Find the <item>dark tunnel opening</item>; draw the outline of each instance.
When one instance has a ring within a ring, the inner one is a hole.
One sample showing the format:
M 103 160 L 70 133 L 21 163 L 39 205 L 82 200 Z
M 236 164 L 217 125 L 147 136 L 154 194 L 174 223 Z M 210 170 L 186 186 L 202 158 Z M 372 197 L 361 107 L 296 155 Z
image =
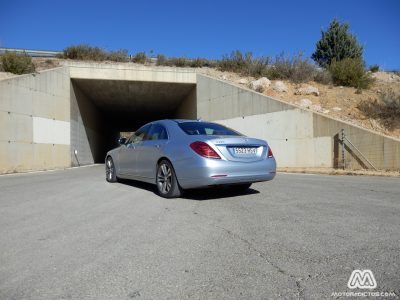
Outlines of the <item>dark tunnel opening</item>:
M 196 84 L 155 82 L 81 79 L 72 79 L 71 84 L 71 156 L 73 165 L 83 165 L 104 162 L 105 154 L 111 149 L 118 146 L 117 142 L 121 132 L 133 132 L 143 125 L 154 120 L 173 118 L 181 118 L 192 119 L 196 118 Z

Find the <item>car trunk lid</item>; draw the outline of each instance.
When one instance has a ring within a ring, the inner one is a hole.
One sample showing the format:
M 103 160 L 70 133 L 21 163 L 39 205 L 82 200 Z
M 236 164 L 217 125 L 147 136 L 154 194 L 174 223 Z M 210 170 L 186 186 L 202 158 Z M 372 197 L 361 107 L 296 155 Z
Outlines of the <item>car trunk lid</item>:
M 228 137 L 214 137 L 206 141 L 211 145 L 215 147 L 227 160 L 232 161 L 248 162 L 261 160 L 265 158 L 267 154 L 268 149 L 268 145 L 265 141 L 253 138 L 245 137 L 234 137 L 230 136 Z

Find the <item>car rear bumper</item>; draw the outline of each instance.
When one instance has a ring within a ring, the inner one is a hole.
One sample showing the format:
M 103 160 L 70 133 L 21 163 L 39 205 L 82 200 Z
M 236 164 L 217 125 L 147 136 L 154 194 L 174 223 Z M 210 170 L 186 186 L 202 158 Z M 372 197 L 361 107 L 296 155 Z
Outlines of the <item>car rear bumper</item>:
M 249 183 L 272 180 L 276 174 L 276 163 L 274 158 L 268 158 L 263 160 L 252 162 L 234 162 L 226 160 L 199 158 L 177 161 L 174 164 L 175 171 L 180 185 L 183 189 L 206 187 L 208 186 L 247 183 Z

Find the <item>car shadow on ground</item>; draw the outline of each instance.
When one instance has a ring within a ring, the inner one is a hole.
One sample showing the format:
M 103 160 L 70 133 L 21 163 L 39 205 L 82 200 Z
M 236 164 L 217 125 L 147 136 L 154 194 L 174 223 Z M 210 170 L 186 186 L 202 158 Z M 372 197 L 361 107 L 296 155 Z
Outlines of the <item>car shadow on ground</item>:
M 250 188 L 245 191 L 238 191 L 234 190 L 228 186 L 223 186 L 221 187 L 214 187 L 199 189 L 194 189 L 186 190 L 182 196 L 182 199 L 202 201 L 207 200 L 213 200 L 234 197 L 244 196 L 249 195 L 261 193 L 259 191 L 254 189 Z M 143 189 L 152 192 L 158 196 L 155 185 L 143 182 L 132 180 L 123 179 L 119 179 L 118 182 L 122 184 L 137 188 Z
M 215 187 L 200 189 L 194 189 L 185 191 L 182 197 L 183 199 L 192 200 L 202 201 L 207 200 L 213 200 L 226 198 L 230 198 L 249 195 L 261 193 L 259 191 L 254 189 L 250 188 L 245 191 L 237 191 L 233 190 L 228 186 L 225 187 Z

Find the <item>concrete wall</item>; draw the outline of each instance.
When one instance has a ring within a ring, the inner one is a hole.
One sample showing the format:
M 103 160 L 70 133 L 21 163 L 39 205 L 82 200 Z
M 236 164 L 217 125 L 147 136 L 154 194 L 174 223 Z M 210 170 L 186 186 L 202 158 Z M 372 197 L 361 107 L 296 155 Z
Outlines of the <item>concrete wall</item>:
M 175 114 L 175 118 L 180 119 L 196 119 L 197 117 L 197 97 L 196 88 L 193 88 L 191 92 L 189 94 L 180 104 L 176 110 Z
M 315 113 L 263 95 L 242 87 L 195 73 L 192 69 L 144 67 L 126 64 L 115 65 L 97 64 L 72 64 L 68 67 L 64 67 L 38 73 L 10 78 L 0 81 L 0 173 L 7 173 L 34 170 L 54 169 L 103 161 L 105 150 L 114 145 L 116 136 L 108 124 L 112 123 L 103 112 L 107 106 L 101 107 L 94 100 L 90 89 L 84 91 L 73 80 L 96 79 L 101 80 L 153 82 L 177 84 L 188 89 L 174 102 L 162 102 L 167 98 L 159 96 L 157 110 L 169 108 L 177 118 L 199 118 L 218 121 L 249 135 L 268 140 L 272 147 L 280 167 L 341 167 L 343 163 L 341 153 L 341 145 L 338 136 L 342 128 L 351 142 L 379 169 L 400 170 L 400 141 Z M 371 167 L 350 144 L 346 142 L 346 167 L 354 169 Z M 111 105 L 117 104 L 115 95 L 101 100 L 112 101 Z M 132 96 L 134 89 L 122 89 L 129 91 L 127 97 Z M 75 148 L 78 152 L 77 158 L 74 153 Z M 119 96 L 129 102 L 124 95 Z
M 135 82 L 162 83 L 182 84 L 187 88 L 196 84 L 196 74 L 193 69 L 171 68 L 158 68 L 129 64 L 67 63 L 64 67 L 33 74 L 18 76 L 0 81 L 0 173 L 8 173 L 35 170 L 42 170 L 67 167 L 103 161 L 105 150 L 114 146 L 117 134 L 116 129 L 112 130 L 107 125 L 110 121 L 94 102 L 91 95 L 82 91 L 71 79 L 84 79 Z M 196 117 L 196 95 L 194 87 L 189 94 L 181 101 L 179 97 L 180 105 L 173 110 L 181 117 Z M 79 151 L 75 157 L 74 150 Z M 130 98 L 130 94 L 124 98 Z M 131 93 L 135 92 L 128 89 Z
M 71 78 L 81 79 L 104 80 L 114 80 L 137 81 L 162 82 L 196 84 L 196 73 L 193 69 L 187 68 L 161 67 L 152 67 L 134 64 L 125 63 L 121 64 L 87 63 L 64 62 L 64 65 L 68 66 L 70 70 L 70 74 Z
M 71 82 L 70 96 L 71 132 L 71 161 L 73 166 L 92 164 L 96 162 L 102 162 L 104 158 L 102 148 L 105 142 L 106 124 L 104 117 L 97 107 L 93 103 L 89 96 L 83 93 L 77 85 Z M 76 149 L 77 154 L 74 153 Z
M 70 120 L 69 106 L 70 92 L 68 68 L 59 68 L 53 70 L 6 79 L 0 81 L 0 173 L 8 173 L 35 170 L 41 170 L 66 167 L 70 166 L 69 124 Z
M 305 111 L 298 109 L 263 114 L 246 116 L 242 117 L 216 121 L 220 123 L 237 130 L 246 135 L 263 139 L 268 141 L 272 148 L 279 167 L 309 167 L 313 168 L 332 167 L 333 155 L 333 142 L 331 138 L 326 136 L 315 138 L 313 132 L 313 117 L 311 112 Z M 288 122 L 288 120 L 295 120 L 295 122 Z
M 337 136 L 343 128 L 347 137 L 377 169 L 388 170 L 400 170 L 400 140 L 389 138 L 344 122 L 332 119 L 323 115 L 291 105 L 238 86 L 198 74 L 197 95 L 198 101 L 197 105 L 198 117 L 219 122 L 248 135 L 268 140 L 275 154 L 279 167 L 300 167 L 321 168 L 342 167 L 341 143 Z M 372 168 L 350 143 L 345 143 L 345 159 L 346 167 L 351 169 Z

